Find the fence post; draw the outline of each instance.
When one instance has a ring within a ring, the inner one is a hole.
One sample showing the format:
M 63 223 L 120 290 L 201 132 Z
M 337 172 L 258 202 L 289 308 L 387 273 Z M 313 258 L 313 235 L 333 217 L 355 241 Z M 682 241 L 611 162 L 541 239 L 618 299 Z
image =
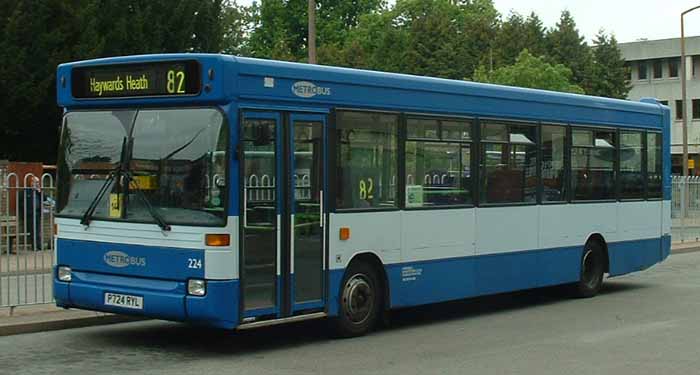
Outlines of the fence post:
M 681 242 L 685 242 L 685 228 L 686 206 L 687 183 L 687 179 L 685 177 L 680 179 L 679 178 L 680 184 L 679 188 L 680 192 L 680 217 L 681 225 L 680 232 Z

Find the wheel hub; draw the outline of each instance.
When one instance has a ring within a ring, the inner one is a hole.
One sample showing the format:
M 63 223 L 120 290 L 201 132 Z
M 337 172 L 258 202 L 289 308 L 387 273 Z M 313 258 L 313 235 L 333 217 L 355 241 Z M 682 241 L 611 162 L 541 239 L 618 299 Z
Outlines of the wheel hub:
M 361 324 L 369 318 L 374 308 L 374 293 L 366 275 L 362 274 L 357 274 L 350 278 L 346 283 L 343 295 L 343 300 L 345 308 L 345 312 L 351 322 L 357 324 Z

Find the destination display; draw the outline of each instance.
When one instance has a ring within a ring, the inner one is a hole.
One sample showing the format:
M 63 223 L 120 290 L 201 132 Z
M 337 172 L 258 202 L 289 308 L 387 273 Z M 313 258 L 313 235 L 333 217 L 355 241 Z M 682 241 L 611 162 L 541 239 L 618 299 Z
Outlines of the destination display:
M 125 64 L 102 66 L 80 67 L 73 69 L 72 76 L 72 93 L 75 98 L 93 99 L 104 98 L 149 96 L 173 96 L 198 94 L 200 90 L 200 73 L 199 64 L 195 61 L 170 61 L 164 62 L 137 64 Z

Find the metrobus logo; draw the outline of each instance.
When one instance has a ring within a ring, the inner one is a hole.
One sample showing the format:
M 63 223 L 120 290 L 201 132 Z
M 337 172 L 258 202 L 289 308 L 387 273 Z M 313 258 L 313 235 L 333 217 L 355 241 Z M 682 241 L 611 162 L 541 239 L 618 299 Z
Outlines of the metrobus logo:
M 304 98 L 310 98 L 315 96 L 320 95 L 326 96 L 331 95 L 331 89 L 327 87 L 323 87 L 317 86 L 311 82 L 305 81 L 300 81 L 295 83 L 292 87 L 292 92 L 297 96 Z
M 105 253 L 103 259 L 105 263 L 112 267 L 121 268 L 129 266 L 146 267 L 146 257 L 134 257 L 120 251 L 110 251 Z

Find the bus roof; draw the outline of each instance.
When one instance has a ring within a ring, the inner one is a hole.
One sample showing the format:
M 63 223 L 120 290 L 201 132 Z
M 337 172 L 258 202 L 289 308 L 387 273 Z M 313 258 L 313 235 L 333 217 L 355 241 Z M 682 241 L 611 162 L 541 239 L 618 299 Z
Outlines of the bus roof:
M 105 106 L 146 105 L 198 105 L 208 103 L 224 104 L 234 100 L 244 103 L 273 100 L 284 106 L 362 108 L 484 116 L 527 118 L 543 121 L 601 124 L 633 124 L 644 127 L 661 127 L 660 117 L 671 116 L 668 108 L 651 99 L 639 102 L 548 91 L 402 74 L 240 57 L 216 54 L 159 54 L 96 59 L 63 64 L 58 67 L 57 81 L 59 105 L 70 108 Z M 201 64 L 203 84 L 211 89 L 196 96 L 176 97 L 104 98 L 97 100 L 80 100 L 71 96 L 71 71 L 77 67 L 194 59 Z

